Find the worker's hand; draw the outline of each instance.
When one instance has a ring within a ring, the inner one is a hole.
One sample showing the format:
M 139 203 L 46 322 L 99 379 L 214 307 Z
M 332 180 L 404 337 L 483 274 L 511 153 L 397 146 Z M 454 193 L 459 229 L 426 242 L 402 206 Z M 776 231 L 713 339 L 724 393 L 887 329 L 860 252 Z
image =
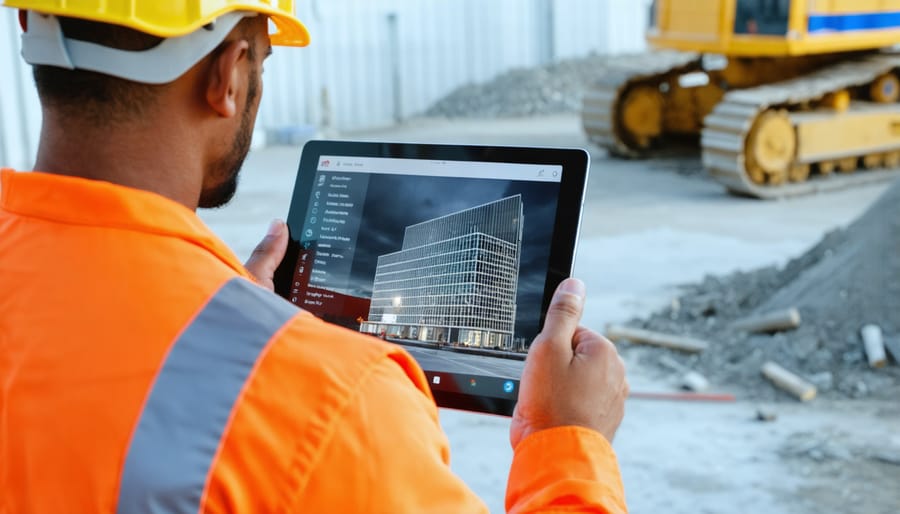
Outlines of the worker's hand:
M 522 375 L 519 397 L 510 428 L 510 440 L 514 448 L 529 435 L 538 431 L 555 427 L 575 425 L 597 430 L 611 442 L 624 415 L 624 403 L 629 390 L 625 375 L 624 364 L 612 343 L 602 336 L 579 325 L 583 309 L 585 294 L 584 284 L 576 279 L 567 279 L 558 288 L 551 302 L 543 329 L 530 348 Z
M 253 275 L 258 284 L 274 292 L 274 273 L 284 258 L 288 242 L 288 231 L 284 222 L 276 219 L 272 221 L 267 234 L 254 250 L 245 265 L 246 269 Z

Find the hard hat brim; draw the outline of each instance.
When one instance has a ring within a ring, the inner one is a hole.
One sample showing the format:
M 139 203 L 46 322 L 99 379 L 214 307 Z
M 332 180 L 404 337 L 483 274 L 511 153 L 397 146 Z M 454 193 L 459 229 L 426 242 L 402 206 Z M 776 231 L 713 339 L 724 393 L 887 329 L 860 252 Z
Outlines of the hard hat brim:
M 270 17 L 277 29 L 276 33 L 270 34 L 271 44 L 277 46 L 295 46 L 300 47 L 308 45 L 310 40 L 308 30 L 300 20 L 283 10 L 263 4 L 248 2 L 231 2 L 225 7 L 205 13 L 200 16 L 189 19 L 180 19 L 169 17 L 161 19 L 152 12 L 140 13 L 136 12 L 126 13 L 107 11 L 96 11 L 81 13 L 59 0 L 3 0 L 3 6 L 31 10 L 44 14 L 85 19 L 97 22 L 123 26 L 158 37 L 169 38 L 184 36 L 212 22 L 220 16 L 229 12 L 240 11 L 256 12 Z
M 309 33 L 305 25 L 296 18 L 274 13 L 267 13 L 277 28 L 276 33 L 270 34 L 270 43 L 274 46 L 287 46 L 304 47 L 308 45 L 310 41 Z

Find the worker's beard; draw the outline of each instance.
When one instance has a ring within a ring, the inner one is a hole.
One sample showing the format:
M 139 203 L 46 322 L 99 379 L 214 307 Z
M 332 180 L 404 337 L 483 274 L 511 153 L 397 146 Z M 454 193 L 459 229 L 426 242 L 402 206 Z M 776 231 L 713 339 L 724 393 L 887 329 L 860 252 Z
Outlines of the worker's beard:
M 229 152 L 211 165 L 210 176 L 225 177 L 217 186 L 201 191 L 198 207 L 203 208 L 216 208 L 226 205 L 233 197 L 237 189 L 239 173 L 250 147 L 252 136 L 254 120 L 253 110 L 259 91 L 259 82 L 258 77 L 255 73 L 251 73 L 248 83 L 248 90 L 247 97 L 239 128 Z

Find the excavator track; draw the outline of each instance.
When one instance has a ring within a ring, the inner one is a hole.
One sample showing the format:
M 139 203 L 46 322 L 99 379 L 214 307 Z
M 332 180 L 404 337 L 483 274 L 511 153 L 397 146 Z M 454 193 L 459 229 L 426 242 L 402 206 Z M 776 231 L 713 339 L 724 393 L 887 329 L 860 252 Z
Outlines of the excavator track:
M 703 163 L 714 179 L 722 184 L 733 193 L 766 199 L 803 195 L 854 187 L 864 184 L 885 181 L 900 177 L 900 168 L 871 169 L 850 173 L 829 173 L 809 175 L 805 180 L 779 183 L 762 183 L 752 180 L 748 162 L 748 138 L 764 115 L 779 115 L 795 124 L 818 117 L 826 121 L 835 120 L 840 116 L 861 118 L 870 113 L 878 114 L 888 112 L 900 118 L 900 104 L 874 104 L 870 102 L 851 102 L 843 113 L 826 109 L 811 110 L 807 106 L 816 105 L 837 92 L 857 89 L 871 84 L 880 77 L 900 68 L 900 53 L 877 53 L 855 60 L 832 65 L 801 77 L 772 84 L 729 92 L 705 119 L 701 139 Z M 853 168 L 869 153 L 864 150 L 857 154 L 834 155 L 832 159 L 849 159 Z M 900 136 L 895 147 L 881 148 L 880 152 L 900 152 Z M 811 166 L 822 167 L 819 163 L 797 163 L 808 172 Z
M 623 97 L 632 87 L 651 81 L 655 84 L 662 78 L 672 74 L 682 74 L 702 69 L 700 54 L 674 51 L 660 51 L 615 59 L 609 64 L 603 78 L 592 85 L 591 89 L 585 93 L 582 112 L 582 123 L 590 141 L 618 156 L 633 158 L 646 156 L 649 150 L 633 143 L 620 127 L 618 118 Z

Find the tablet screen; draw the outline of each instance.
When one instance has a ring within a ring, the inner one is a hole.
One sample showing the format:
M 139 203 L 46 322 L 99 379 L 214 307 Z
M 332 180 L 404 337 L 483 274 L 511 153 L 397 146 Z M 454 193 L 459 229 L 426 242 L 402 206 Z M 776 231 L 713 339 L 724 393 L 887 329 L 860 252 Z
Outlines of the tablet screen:
M 566 165 L 562 162 L 507 162 L 434 158 L 385 156 L 383 152 L 335 151 L 334 142 L 321 147 L 314 141 L 303 150 L 308 169 L 302 166 L 288 220 L 293 244 L 277 279 L 279 292 L 296 305 L 332 323 L 403 346 L 422 366 L 439 405 L 510 415 L 518 392 L 518 384 L 528 347 L 540 329 L 550 292 L 571 269 L 574 240 L 570 248 L 566 273 L 551 274 L 553 241 L 560 240 L 558 216 Z

